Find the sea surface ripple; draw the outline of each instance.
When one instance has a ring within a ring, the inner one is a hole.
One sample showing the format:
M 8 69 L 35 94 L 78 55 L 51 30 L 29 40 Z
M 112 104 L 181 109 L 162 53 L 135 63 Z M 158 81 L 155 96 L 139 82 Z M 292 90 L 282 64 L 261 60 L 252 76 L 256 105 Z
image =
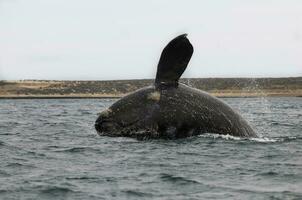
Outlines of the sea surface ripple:
M 289 97 L 276 98 L 228 98 L 224 100 L 245 117 L 259 134 L 261 138 L 244 139 L 228 136 L 206 134 L 190 138 L 175 140 L 154 140 L 140 141 L 129 138 L 121 138 L 99 137 L 94 130 L 94 122 L 97 117 L 97 113 L 109 106 L 116 100 L 112 99 L 42 99 L 20 100 L 0 100 L 0 199 L 181 199 L 302 199 L 302 98 Z

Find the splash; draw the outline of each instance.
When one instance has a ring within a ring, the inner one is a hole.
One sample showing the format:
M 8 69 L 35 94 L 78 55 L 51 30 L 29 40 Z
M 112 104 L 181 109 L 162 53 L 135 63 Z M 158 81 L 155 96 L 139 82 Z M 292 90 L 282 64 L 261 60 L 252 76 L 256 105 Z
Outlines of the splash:
M 258 138 L 251 138 L 248 140 L 264 143 L 272 143 L 280 141 L 279 139 L 276 139 L 264 137 L 260 137 Z
M 227 134 L 228 135 L 224 135 L 208 133 L 207 134 L 203 134 L 198 137 L 201 137 L 217 139 L 231 140 L 238 141 L 242 141 L 246 140 L 258 142 L 263 143 L 272 143 L 285 140 L 283 139 L 285 138 L 269 138 L 265 137 L 253 138 L 243 138 L 234 136 Z

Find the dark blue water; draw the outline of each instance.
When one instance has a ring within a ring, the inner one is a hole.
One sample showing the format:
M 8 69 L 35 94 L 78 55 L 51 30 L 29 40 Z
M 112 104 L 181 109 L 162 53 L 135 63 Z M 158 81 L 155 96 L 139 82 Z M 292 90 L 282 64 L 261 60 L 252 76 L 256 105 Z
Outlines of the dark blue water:
M 99 111 L 112 104 L 115 100 L 88 99 L 84 100 L 0 100 L 0 199 L 302 199 L 302 98 L 230 98 L 225 100 L 234 108 L 240 111 L 263 138 L 257 139 L 242 139 L 229 136 L 207 135 L 171 141 L 159 140 L 139 141 L 135 139 L 102 137 L 96 135 L 93 125 Z

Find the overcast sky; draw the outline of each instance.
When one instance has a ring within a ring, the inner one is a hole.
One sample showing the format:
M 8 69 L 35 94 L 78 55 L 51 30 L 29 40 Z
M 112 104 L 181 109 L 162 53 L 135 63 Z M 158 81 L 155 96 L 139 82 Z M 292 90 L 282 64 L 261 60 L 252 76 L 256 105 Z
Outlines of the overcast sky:
M 175 0 L 119 0 L 27 0 L 0 0 L 0 79 L 98 79 L 131 79 L 154 78 L 159 57 L 164 46 L 178 34 L 187 33 L 195 51 L 184 77 L 269 77 L 302 76 L 302 0 L 255 0 L 251 1 L 235 0 L 216 1 L 212 0 L 179 1 Z

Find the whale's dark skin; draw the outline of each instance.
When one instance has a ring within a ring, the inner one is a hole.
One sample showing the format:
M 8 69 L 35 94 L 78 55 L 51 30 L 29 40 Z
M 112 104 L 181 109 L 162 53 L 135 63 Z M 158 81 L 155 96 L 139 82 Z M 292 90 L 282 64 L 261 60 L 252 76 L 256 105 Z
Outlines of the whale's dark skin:
M 203 91 L 178 83 L 180 77 L 184 71 L 190 59 L 194 49 L 185 35 L 181 35 L 170 42 L 164 49 L 159 62 L 157 74 L 154 85 L 139 90 L 133 93 L 128 95 L 114 103 L 111 107 L 101 113 L 95 123 L 95 127 L 99 135 L 132 137 L 140 139 L 157 138 L 171 139 L 182 138 L 205 133 L 213 133 L 243 137 L 258 137 L 254 131 L 242 117 L 225 103 L 217 98 Z

